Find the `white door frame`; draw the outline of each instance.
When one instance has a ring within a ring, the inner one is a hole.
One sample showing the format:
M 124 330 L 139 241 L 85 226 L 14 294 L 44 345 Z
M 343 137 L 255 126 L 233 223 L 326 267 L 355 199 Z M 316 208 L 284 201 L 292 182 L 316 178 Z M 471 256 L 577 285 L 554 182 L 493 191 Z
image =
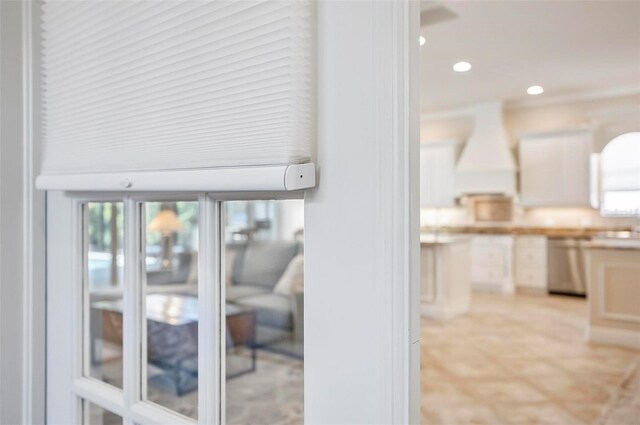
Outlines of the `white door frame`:
M 319 187 L 308 192 L 305 210 L 307 273 L 305 316 L 305 422 L 310 423 L 419 423 L 419 324 L 417 303 L 419 299 L 418 118 L 419 1 L 415 0 L 349 2 L 323 0 L 318 3 L 318 149 Z M 50 228 L 49 236 L 60 241 L 68 237 L 60 228 Z M 55 389 L 50 387 L 48 403 L 55 403 Z M 62 265 L 49 260 L 49 273 Z M 34 106 L 39 94 L 34 86 Z M 65 295 L 49 293 L 52 298 Z
M 2 111 L 0 119 L 2 146 L 0 150 L 2 178 L 0 182 L 0 244 L 6 248 L 0 253 L 0 403 L 0 423 L 44 423 L 45 388 L 45 193 L 34 189 L 34 181 L 39 169 L 39 144 L 34 142 L 38 137 L 38 127 L 31 124 L 38 119 L 39 107 L 32 104 L 32 70 L 37 69 L 32 52 L 31 13 L 38 8 L 26 0 L 0 2 L 0 12 L 2 16 L 0 90 L 2 94 Z
M 305 196 L 305 421 L 310 424 L 384 424 L 419 423 L 419 151 L 418 73 L 419 69 L 419 2 L 409 0 L 387 1 L 328 1 L 318 2 L 318 136 L 316 164 L 319 168 L 319 185 Z

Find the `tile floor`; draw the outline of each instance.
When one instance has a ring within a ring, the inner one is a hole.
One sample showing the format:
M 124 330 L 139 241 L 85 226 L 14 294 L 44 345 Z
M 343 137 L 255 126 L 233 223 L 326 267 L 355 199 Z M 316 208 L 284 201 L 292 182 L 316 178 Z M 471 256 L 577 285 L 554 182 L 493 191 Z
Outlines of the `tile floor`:
M 446 322 L 422 319 L 422 363 L 421 378 L 422 394 L 421 411 L 423 424 L 446 425 L 485 424 L 557 424 L 562 425 L 583 424 L 640 425 L 640 386 L 635 381 L 639 380 L 640 351 L 586 343 L 583 338 L 586 319 L 586 300 L 571 297 L 483 294 L 474 292 L 471 312 Z M 628 393 L 623 397 L 625 384 Z

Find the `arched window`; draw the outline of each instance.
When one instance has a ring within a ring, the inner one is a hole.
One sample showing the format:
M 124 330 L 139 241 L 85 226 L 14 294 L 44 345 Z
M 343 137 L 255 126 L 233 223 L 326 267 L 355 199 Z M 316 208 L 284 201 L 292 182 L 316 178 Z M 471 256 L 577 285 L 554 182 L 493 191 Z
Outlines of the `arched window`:
M 602 215 L 613 216 L 640 216 L 640 132 L 631 132 L 619 136 L 610 141 L 603 150 L 601 156 L 601 195 L 600 210 Z

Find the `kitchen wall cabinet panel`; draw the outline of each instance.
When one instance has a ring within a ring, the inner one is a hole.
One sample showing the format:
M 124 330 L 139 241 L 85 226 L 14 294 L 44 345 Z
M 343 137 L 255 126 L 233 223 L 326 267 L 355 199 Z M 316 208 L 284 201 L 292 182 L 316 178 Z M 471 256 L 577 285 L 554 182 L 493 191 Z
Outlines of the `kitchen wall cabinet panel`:
M 455 141 L 442 141 L 422 144 L 420 152 L 420 199 L 422 208 L 443 208 L 455 206 L 455 198 L 454 189 L 455 177 L 454 170 L 457 153 L 457 145 Z
M 590 156 L 592 149 L 592 135 L 590 131 L 584 130 L 575 130 L 562 132 L 531 134 L 521 136 L 519 153 L 520 165 L 520 182 L 521 202 L 524 207 L 590 207 Z

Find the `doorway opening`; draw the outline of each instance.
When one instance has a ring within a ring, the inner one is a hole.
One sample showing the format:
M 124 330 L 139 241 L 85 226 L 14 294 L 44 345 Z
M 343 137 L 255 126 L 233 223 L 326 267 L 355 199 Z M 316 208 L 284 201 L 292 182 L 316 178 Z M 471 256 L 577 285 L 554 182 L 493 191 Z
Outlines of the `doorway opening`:
M 624 89 L 638 84 L 637 66 L 640 60 L 640 4 L 629 2 L 496 2 L 446 1 L 423 3 L 421 14 L 421 341 L 421 422 L 429 424 L 503 423 L 614 424 L 637 423 L 640 412 L 640 271 L 640 215 L 633 206 L 640 189 L 640 166 L 635 159 L 636 147 L 628 149 L 624 167 L 602 163 L 609 149 L 605 147 L 617 134 L 639 132 L 637 117 L 640 91 Z

